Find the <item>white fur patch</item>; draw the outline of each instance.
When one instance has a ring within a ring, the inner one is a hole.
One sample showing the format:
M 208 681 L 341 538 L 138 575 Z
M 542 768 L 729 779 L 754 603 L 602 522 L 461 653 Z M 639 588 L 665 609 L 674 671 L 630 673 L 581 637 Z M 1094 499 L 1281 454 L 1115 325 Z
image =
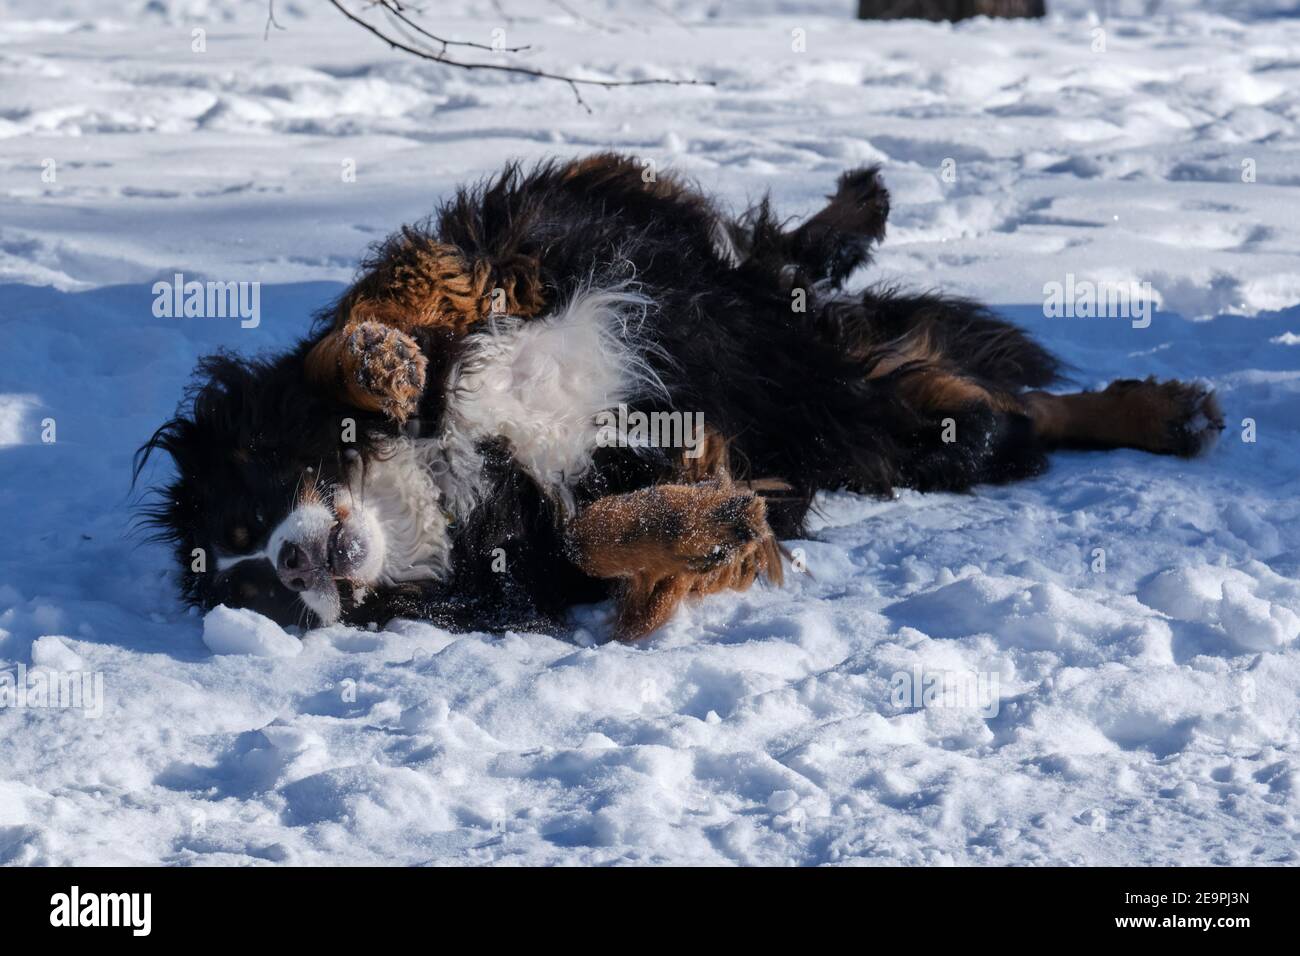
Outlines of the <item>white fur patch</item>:
M 566 507 L 572 507 L 571 486 L 589 469 L 599 433 L 595 417 L 601 412 L 665 388 L 645 359 L 646 346 L 636 340 L 651 300 L 636 293 L 618 288 L 580 292 L 562 312 L 538 320 L 502 318 L 468 340 L 469 354 L 453 374 L 443 443 L 449 463 L 466 454 L 476 441 L 496 437 L 508 439 L 513 457 L 525 472 Z

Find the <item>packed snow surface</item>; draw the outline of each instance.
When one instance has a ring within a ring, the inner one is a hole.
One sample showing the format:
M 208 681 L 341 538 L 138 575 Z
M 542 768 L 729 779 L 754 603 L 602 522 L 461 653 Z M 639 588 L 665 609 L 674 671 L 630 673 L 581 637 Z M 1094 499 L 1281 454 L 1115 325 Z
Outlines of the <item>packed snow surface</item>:
M 277 3 L 277 30 L 260 1 L 84 3 L 0 2 L 0 514 L 0 863 L 183 863 L 1295 863 L 1300 811 L 1300 23 L 1283 3 L 1210 3 L 1114 4 L 1104 24 L 1079 0 L 1056 3 L 1046 22 L 856 23 L 845 2 L 491 2 L 440 4 L 439 28 L 455 38 L 532 45 L 524 61 L 593 78 L 699 78 L 715 85 L 583 91 L 589 114 L 564 85 L 416 62 L 359 33 L 326 5 Z M 903 494 L 891 502 L 830 494 L 785 586 L 709 598 L 636 646 L 605 644 L 607 607 L 581 608 L 565 634 L 450 634 L 422 622 L 292 634 L 244 610 L 187 611 L 177 600 L 172 555 L 132 533 L 131 453 L 174 408 L 197 356 L 221 346 L 252 353 L 286 346 L 347 280 L 366 245 L 509 158 L 568 157 L 613 147 L 694 179 L 738 208 L 768 189 L 784 213 L 808 215 L 845 167 L 879 162 L 896 201 L 889 238 L 871 275 L 983 297 L 1060 352 L 1086 388 L 1123 376 L 1199 377 L 1219 389 L 1229 426 L 1210 456 L 1192 463 L 1131 453 L 1058 455 L 1044 478 L 964 496 Z M 260 321 L 154 317 L 152 282 L 174 277 L 260 283 Z M 1044 318 L 1045 283 L 1147 283 L 1160 308 L 1146 329 L 1126 319 Z M 102 677 L 103 707 L 50 706 L 58 687 L 88 691 Z

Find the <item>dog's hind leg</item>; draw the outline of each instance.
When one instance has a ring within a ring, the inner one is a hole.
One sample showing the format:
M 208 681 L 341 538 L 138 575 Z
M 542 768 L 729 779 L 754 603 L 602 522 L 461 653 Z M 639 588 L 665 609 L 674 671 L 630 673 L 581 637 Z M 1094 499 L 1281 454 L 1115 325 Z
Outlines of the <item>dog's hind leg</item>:
M 776 276 L 783 290 L 820 286 L 839 287 L 853 271 L 868 262 L 872 248 L 883 240 L 890 206 L 889 194 L 881 182 L 877 166 L 845 172 L 838 180 L 836 193 L 829 197 L 829 204 L 793 230 L 787 231 L 766 197 L 728 227 L 741 262 L 740 268 L 749 272 L 757 283 L 767 283 Z
M 1133 448 L 1154 453 L 1193 457 L 1208 449 L 1224 428 L 1224 419 L 1214 393 L 1199 385 L 1175 381 L 1159 382 L 1152 378 L 1144 380 L 1118 380 L 1102 391 L 1057 395 L 1041 392 L 1027 392 L 1022 397 L 1038 438 L 1048 447 L 1087 449 Z
M 594 501 L 569 523 L 568 546 L 576 565 L 593 577 L 618 580 L 616 636 L 625 640 L 638 638 L 664 623 L 685 596 L 748 588 L 759 575 L 778 582 L 782 579 L 779 550 L 767 522 L 764 501 L 755 495 L 740 492 L 726 480 L 690 485 L 660 485 Z
M 871 249 L 884 239 L 891 198 L 879 177 L 879 167 L 874 166 L 848 171 L 840 176 L 835 193 L 829 197 L 829 204 L 786 236 L 787 254 L 807 279 L 815 282 L 828 280 L 833 287 L 839 287 L 853 271 L 869 261 Z

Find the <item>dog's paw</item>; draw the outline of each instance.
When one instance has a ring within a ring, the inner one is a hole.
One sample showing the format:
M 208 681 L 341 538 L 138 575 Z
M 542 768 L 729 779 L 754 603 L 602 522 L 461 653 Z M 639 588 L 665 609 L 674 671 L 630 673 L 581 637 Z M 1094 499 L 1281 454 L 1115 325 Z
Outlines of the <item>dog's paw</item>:
M 771 536 L 766 519 L 765 502 L 757 495 L 721 490 L 690 501 L 681 513 L 681 532 L 672 541 L 673 550 L 686 569 L 696 573 L 708 572 L 729 563 L 741 552 L 751 550 L 750 545 Z
M 1214 444 L 1225 427 L 1224 417 L 1216 396 L 1212 390 L 1197 384 L 1172 381 L 1163 384 L 1160 388 L 1168 390 L 1168 400 L 1173 410 L 1168 422 L 1169 437 L 1168 442 L 1173 454 L 1186 457 L 1195 457 L 1209 450 Z
M 403 422 L 415 412 L 425 385 L 427 361 L 414 339 L 402 331 L 374 322 L 361 322 L 349 331 L 345 347 L 345 357 L 355 384 L 370 397 L 379 409 L 398 422 Z
M 836 194 L 832 198 L 832 204 L 836 207 L 841 231 L 860 234 L 877 243 L 884 238 L 885 226 L 890 210 L 890 195 L 880 178 L 880 170 L 877 165 L 847 171 L 838 178 Z
M 761 575 L 778 584 L 781 580 L 780 551 L 766 518 L 765 500 L 725 482 L 709 482 L 690 485 L 659 485 L 622 495 L 605 497 L 590 504 L 569 524 L 567 543 L 571 555 L 580 568 L 595 577 L 620 579 L 616 633 L 621 640 L 635 639 L 664 623 L 685 596 L 709 594 L 728 589 L 745 590 Z
M 705 483 L 690 485 L 658 485 L 627 494 L 600 499 L 588 506 L 572 523 L 570 542 L 578 564 L 595 577 L 622 577 L 642 575 L 653 581 L 671 575 L 705 575 L 751 554 L 772 538 L 763 499 L 728 485 Z
M 1142 446 L 1152 452 L 1183 457 L 1194 457 L 1208 451 L 1224 428 L 1224 418 L 1214 392 L 1199 384 L 1173 380 L 1162 382 L 1149 378 L 1145 380 L 1123 380 L 1112 383 L 1106 392 L 1121 394 L 1142 419 L 1144 432 Z

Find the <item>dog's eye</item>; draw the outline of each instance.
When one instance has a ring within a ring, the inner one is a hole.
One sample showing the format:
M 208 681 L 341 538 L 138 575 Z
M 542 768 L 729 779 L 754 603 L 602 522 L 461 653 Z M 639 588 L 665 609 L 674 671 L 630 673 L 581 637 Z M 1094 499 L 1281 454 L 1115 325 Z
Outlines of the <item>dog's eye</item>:
M 243 548 L 247 547 L 251 539 L 249 529 L 242 525 L 232 528 L 229 535 L 230 543 L 236 548 Z

